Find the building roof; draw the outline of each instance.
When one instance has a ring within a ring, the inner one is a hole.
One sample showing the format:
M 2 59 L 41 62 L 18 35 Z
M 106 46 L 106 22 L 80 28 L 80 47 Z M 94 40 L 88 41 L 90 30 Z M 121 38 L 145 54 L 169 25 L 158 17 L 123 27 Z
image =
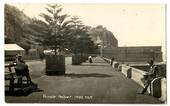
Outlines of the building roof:
M 5 44 L 5 51 L 24 51 L 24 49 L 16 44 Z

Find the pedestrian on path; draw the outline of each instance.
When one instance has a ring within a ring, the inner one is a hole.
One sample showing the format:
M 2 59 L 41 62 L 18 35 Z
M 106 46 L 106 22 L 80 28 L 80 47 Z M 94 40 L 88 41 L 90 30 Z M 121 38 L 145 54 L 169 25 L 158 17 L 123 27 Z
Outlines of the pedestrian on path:
M 112 57 L 110 65 L 112 66 L 114 59 L 114 57 Z
M 150 68 L 149 72 L 145 75 L 144 76 L 146 79 L 146 83 L 144 88 L 141 93 L 142 94 L 144 94 L 147 90 L 150 85 L 150 93 L 151 91 L 151 84 L 152 80 L 156 78 L 157 77 L 158 67 L 154 65 L 154 61 L 152 60 L 150 60 L 149 63 Z
M 93 63 L 92 58 L 92 56 L 90 56 L 88 57 L 89 63 Z

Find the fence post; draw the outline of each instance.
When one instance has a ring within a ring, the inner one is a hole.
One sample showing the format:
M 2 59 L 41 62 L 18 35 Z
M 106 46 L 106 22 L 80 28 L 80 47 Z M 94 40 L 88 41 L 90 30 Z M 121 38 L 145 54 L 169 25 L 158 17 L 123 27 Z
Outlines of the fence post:
M 129 68 L 127 71 L 127 78 L 131 78 L 132 76 L 132 68 Z

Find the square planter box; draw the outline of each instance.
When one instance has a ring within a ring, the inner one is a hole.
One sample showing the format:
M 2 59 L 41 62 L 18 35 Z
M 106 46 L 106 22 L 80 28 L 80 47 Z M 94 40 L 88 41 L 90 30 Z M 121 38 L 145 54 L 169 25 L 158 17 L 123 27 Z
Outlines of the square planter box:
M 72 65 L 80 65 L 82 63 L 81 56 L 82 55 L 73 55 L 72 58 Z
M 65 56 L 63 55 L 46 55 L 46 74 L 49 75 L 61 75 L 65 74 Z

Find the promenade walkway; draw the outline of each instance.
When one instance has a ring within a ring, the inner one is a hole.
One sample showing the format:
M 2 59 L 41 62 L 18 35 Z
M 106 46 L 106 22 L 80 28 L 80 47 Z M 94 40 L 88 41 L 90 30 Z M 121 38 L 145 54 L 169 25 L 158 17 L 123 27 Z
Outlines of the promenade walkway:
M 40 77 L 36 77 L 33 79 L 35 83 L 37 83 L 39 87 L 40 91 L 31 93 L 29 95 L 25 96 L 5 96 L 5 98 L 7 102 L 11 102 L 32 103 L 145 103 L 143 104 L 150 103 L 152 104 L 157 103 L 161 103 L 158 99 L 148 95 L 146 94 L 144 95 L 136 94 L 142 90 L 141 86 L 136 83 L 130 79 L 126 78 L 121 72 L 116 71 L 107 63 L 101 58 L 97 57 L 93 59 L 93 63 L 91 64 L 87 62 L 77 66 L 71 65 L 71 58 L 67 58 L 66 61 L 66 75 L 60 76 L 49 76 L 42 74 L 44 71 L 45 70 L 40 68 L 39 73 L 41 73 L 42 75 Z M 35 65 L 34 67 L 32 63 L 30 67 L 32 71 L 31 72 L 33 76 Z M 38 67 L 44 66 L 44 65 L 43 61 L 42 64 L 38 63 L 38 65 L 34 64 Z M 36 68 L 36 73 L 38 73 L 37 70 Z

